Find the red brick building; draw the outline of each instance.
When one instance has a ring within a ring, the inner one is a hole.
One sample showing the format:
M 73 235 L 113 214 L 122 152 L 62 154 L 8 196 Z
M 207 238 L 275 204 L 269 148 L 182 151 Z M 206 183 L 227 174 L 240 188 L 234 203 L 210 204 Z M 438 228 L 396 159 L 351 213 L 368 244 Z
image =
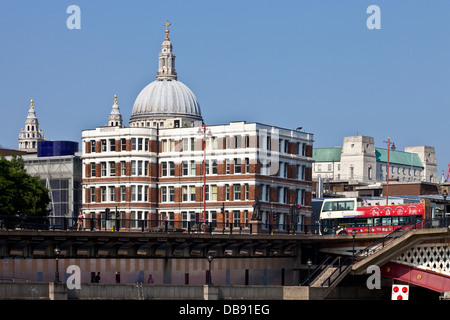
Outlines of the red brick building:
M 128 127 L 124 126 L 116 98 L 106 127 L 82 131 L 83 185 L 83 210 L 87 217 L 104 217 L 109 208 L 110 216 L 106 227 L 114 227 L 117 211 L 121 230 L 128 230 L 157 227 L 167 220 L 175 229 L 185 229 L 196 226 L 210 227 L 221 231 L 223 227 L 248 228 L 252 218 L 254 201 L 259 199 L 262 228 L 266 228 L 268 223 L 277 223 L 276 229 L 285 230 L 290 222 L 289 208 L 298 202 L 302 207 L 298 223 L 302 226 L 309 224 L 309 214 L 311 210 L 312 162 L 313 134 L 258 123 L 236 122 L 222 125 L 204 126 L 197 99 L 190 89 L 177 79 L 168 28 L 159 58 L 159 68 L 156 79 L 143 89 L 136 99 Z

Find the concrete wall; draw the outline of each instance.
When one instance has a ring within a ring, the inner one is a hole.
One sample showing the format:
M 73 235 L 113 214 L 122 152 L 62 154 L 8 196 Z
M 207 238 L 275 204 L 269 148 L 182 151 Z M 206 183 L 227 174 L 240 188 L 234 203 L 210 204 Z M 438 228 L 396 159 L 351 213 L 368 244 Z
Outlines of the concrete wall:
M 0 282 L 0 300 L 64 300 L 68 299 L 81 300 L 88 300 L 92 299 L 101 300 L 112 300 L 116 299 L 125 300 L 141 300 L 152 299 L 156 300 L 160 299 L 169 300 L 255 300 L 259 299 L 266 300 L 306 300 L 310 298 L 310 294 L 307 287 L 289 286 L 217 286 L 195 285 L 157 285 L 135 284 L 103 284 L 81 283 L 81 289 L 76 289 L 68 290 L 65 283 L 20 282 Z

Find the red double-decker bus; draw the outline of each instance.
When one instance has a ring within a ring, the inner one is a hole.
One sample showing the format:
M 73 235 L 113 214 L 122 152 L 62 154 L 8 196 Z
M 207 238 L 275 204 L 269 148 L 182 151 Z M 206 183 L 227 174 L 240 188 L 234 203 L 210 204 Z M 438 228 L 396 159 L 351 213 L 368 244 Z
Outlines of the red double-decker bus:
M 431 209 L 423 199 L 418 203 L 409 203 L 385 205 L 365 205 L 365 201 L 361 198 L 334 198 L 324 200 L 321 208 L 320 217 L 320 234 L 351 234 L 354 229 L 358 233 L 389 233 L 394 231 L 399 228 L 404 228 L 410 226 L 420 226 L 426 221 L 431 220 Z

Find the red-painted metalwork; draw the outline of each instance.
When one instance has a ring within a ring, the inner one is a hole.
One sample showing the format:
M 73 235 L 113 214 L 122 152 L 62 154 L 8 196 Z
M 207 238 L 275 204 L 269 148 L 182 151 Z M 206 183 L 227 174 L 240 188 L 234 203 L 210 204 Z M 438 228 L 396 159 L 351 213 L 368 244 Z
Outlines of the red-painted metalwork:
M 383 277 L 396 279 L 406 283 L 415 285 L 423 287 L 440 293 L 450 291 L 450 277 L 439 273 L 427 270 L 417 268 L 393 262 L 389 262 L 381 267 L 381 276 Z

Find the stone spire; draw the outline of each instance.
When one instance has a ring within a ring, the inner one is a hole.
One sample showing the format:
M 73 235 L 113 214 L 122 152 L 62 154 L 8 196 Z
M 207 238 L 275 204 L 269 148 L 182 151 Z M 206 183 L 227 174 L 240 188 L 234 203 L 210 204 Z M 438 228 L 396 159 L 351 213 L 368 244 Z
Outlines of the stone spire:
M 167 20 L 164 26 L 166 27 L 165 32 L 165 40 L 162 44 L 162 49 L 159 55 L 159 66 L 157 74 L 157 80 L 161 80 L 170 79 L 177 80 L 177 74 L 175 70 L 175 56 L 172 52 L 172 45 L 170 41 L 169 35 L 169 31 L 168 27 L 171 25 Z
M 114 102 L 108 121 L 108 126 L 117 126 L 122 127 L 123 123 L 122 118 L 122 116 L 120 112 L 119 107 L 117 103 L 117 95 L 114 95 Z
M 28 113 L 25 123 L 25 128 L 22 128 L 18 138 L 19 146 L 19 150 L 28 152 L 33 153 L 37 152 L 37 142 L 45 140 L 45 137 L 42 130 L 39 129 L 39 124 L 38 119 L 35 112 L 34 105 L 34 101 L 32 98 L 30 102 L 30 107 Z

